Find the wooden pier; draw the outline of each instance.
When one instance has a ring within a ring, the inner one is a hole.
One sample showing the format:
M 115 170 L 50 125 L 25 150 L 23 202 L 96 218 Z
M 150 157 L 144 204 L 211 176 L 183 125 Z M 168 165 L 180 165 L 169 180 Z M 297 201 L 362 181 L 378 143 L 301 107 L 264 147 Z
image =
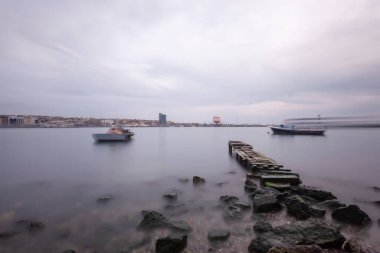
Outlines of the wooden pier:
M 301 182 L 299 175 L 297 173 L 293 173 L 290 169 L 284 169 L 282 165 L 278 163 L 274 160 L 257 151 L 253 150 L 253 147 L 250 145 L 240 141 L 229 141 L 228 145 L 229 147 L 229 152 L 243 167 L 249 171 L 246 178 L 255 178 L 260 179 L 261 186 L 267 186 L 272 187 L 278 189 L 285 189 L 291 186 L 300 184 Z

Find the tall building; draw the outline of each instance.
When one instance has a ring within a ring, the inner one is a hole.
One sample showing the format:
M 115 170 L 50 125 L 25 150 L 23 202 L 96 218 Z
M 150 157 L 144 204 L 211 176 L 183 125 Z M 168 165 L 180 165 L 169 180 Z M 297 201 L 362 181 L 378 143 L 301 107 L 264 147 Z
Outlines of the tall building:
M 166 115 L 161 113 L 159 113 L 159 126 L 166 126 Z

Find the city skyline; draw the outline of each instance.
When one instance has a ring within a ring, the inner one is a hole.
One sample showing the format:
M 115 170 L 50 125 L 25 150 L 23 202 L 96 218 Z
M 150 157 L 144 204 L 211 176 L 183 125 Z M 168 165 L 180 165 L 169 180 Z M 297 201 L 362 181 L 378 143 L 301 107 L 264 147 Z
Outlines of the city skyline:
M 165 112 L 173 122 L 210 122 L 215 115 L 222 116 L 222 121 L 230 123 L 278 123 L 287 118 L 343 116 L 380 116 L 380 74 L 377 69 L 380 64 L 379 45 L 380 2 L 376 1 L 288 1 L 284 2 L 266 1 L 200 1 L 188 2 L 166 1 L 92 1 L 58 2 L 42 1 L 24 2 L 15 0 L 0 2 L 0 66 L 0 107 L 3 114 L 59 115 L 67 117 L 124 118 L 156 119 L 158 112 Z

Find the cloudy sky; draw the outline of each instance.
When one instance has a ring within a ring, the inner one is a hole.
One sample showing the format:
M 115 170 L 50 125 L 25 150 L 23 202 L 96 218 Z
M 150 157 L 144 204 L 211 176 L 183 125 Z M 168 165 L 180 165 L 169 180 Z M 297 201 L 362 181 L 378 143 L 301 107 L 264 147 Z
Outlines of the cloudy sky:
M 225 123 L 275 123 L 287 118 L 322 116 L 359 116 L 380 114 L 380 1 L 339 0 L 257 1 L 206 0 L 192 1 L 141 0 L 137 1 L 75 0 L 60 1 L 40 0 L 1 0 L 0 5 L 0 114 L 25 114 L 156 119 L 159 112 L 167 113 L 169 120 L 180 122 L 210 122 L 213 115 L 219 115 Z

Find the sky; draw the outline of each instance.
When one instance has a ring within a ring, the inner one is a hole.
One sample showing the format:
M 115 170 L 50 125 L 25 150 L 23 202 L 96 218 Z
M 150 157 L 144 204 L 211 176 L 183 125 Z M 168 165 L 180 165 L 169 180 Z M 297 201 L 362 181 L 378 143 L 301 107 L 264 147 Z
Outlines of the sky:
M 56 1 L 50 0 L 0 0 L 0 114 L 23 114 L 109 118 L 157 119 L 159 112 L 165 113 L 169 121 L 210 123 L 213 116 L 221 116 L 223 123 L 278 123 L 288 118 L 326 116 L 367 116 L 380 115 L 380 1 L 340 0 L 288 0 L 241 0 L 196 0 L 192 1 L 164 0 L 122 0 L 118 1 L 94 0 L 89 1 L 79 0 Z

